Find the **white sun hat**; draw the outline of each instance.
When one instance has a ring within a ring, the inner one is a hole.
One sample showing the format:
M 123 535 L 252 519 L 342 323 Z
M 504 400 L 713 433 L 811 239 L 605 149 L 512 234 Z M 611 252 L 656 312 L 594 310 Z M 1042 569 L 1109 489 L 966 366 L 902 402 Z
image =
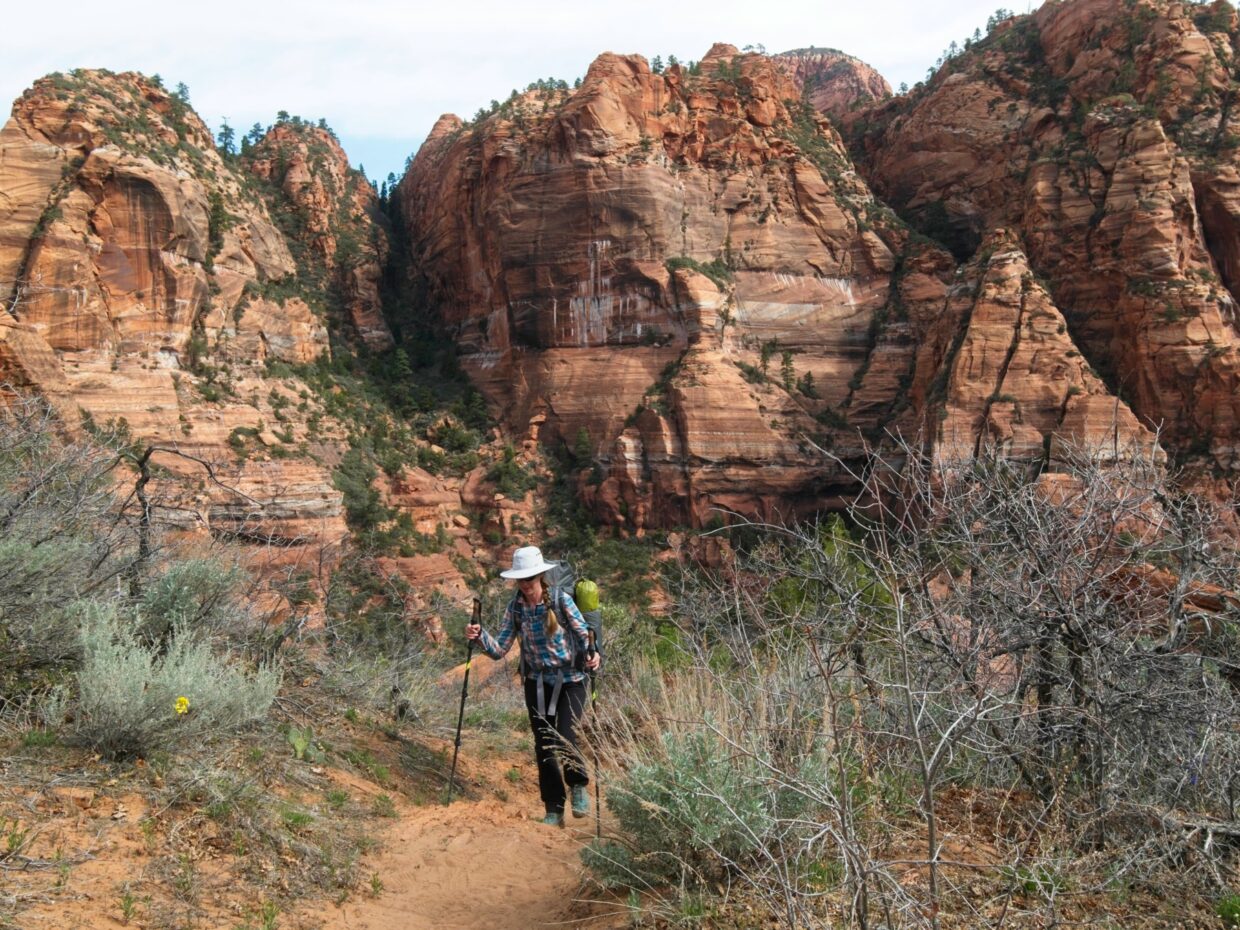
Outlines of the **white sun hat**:
M 553 569 L 554 565 L 544 561 L 541 551 L 538 547 L 529 546 L 516 549 L 513 554 L 512 567 L 500 573 L 501 577 L 507 579 L 524 579 L 533 577 Z

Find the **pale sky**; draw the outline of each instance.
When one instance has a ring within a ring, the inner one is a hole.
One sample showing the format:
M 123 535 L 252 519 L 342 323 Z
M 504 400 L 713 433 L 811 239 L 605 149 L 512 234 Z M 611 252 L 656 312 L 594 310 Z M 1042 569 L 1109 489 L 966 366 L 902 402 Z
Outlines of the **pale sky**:
M 340 138 L 354 165 L 362 164 L 373 180 L 401 170 L 440 114 L 450 111 L 464 117 L 543 76 L 575 80 L 602 51 L 699 60 L 714 42 L 763 46 L 772 53 L 808 46 L 837 48 L 872 65 L 894 86 L 920 81 L 948 44 L 982 29 L 999 0 L 871 0 L 861 3 L 797 0 L 628 0 L 612 3 L 534 0 L 521 4 L 479 0 L 397 3 L 386 0 L 303 0 L 295 5 L 221 0 L 207 4 L 64 0 L 49 6 L 17 0 L 7 5 L 0 41 L 0 100 L 6 108 L 40 75 L 82 67 L 160 74 L 169 89 L 184 81 L 194 109 L 215 129 L 225 117 L 240 134 L 256 122 L 269 125 L 281 109 L 314 121 L 324 117 Z M 1014 10 L 1023 13 L 1038 5 L 1037 0 L 1022 0 Z

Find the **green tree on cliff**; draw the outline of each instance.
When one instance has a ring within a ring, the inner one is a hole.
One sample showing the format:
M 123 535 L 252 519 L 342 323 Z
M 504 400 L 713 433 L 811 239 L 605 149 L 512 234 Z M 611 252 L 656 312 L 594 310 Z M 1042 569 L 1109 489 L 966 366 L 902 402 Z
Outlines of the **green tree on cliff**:
M 781 380 L 786 391 L 791 392 L 795 384 L 795 370 L 793 364 L 793 353 L 789 350 L 783 350 L 781 357 Z
M 760 349 L 760 363 L 761 371 L 764 377 L 769 374 L 769 365 L 772 354 L 777 345 L 776 340 L 769 340 L 762 343 Z
M 586 427 L 582 426 L 578 430 L 576 434 L 573 449 L 573 455 L 579 465 L 583 466 L 591 463 L 593 459 L 593 446 L 590 435 Z
M 806 372 L 797 382 L 798 390 L 805 396 L 811 398 L 818 398 L 819 394 L 814 383 L 814 377 L 812 372 Z
M 221 127 L 216 136 L 218 149 L 226 158 L 236 154 L 236 133 L 229 123 L 227 117 L 223 117 Z

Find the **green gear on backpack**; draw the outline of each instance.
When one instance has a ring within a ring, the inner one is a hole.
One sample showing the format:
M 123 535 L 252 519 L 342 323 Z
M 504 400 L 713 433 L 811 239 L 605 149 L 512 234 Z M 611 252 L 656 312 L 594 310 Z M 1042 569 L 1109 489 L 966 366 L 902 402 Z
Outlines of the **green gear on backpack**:
M 596 583 L 587 579 L 582 579 L 576 583 L 572 599 L 583 613 L 599 610 L 599 591 Z

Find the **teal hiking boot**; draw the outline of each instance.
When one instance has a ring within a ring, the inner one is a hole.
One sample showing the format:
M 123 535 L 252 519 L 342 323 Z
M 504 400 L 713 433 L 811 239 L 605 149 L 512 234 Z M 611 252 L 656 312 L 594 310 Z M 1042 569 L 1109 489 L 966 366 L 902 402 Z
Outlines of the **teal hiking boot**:
M 588 815 L 589 811 L 589 798 L 586 786 L 582 785 L 576 785 L 571 787 L 571 807 L 574 817 L 580 818 Z
M 542 821 L 543 824 L 550 826 L 563 827 L 564 823 L 563 814 L 559 812 L 552 811 L 548 811 Z

